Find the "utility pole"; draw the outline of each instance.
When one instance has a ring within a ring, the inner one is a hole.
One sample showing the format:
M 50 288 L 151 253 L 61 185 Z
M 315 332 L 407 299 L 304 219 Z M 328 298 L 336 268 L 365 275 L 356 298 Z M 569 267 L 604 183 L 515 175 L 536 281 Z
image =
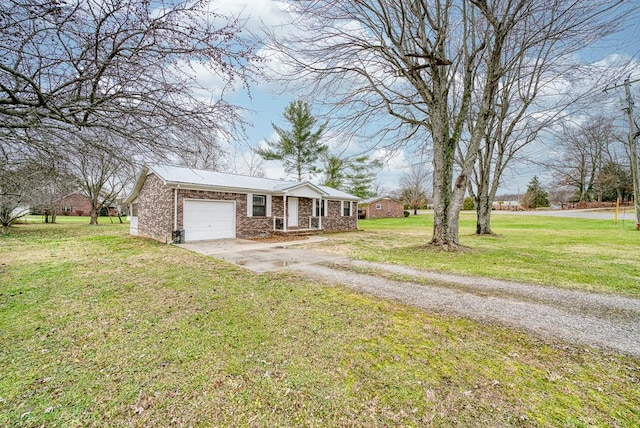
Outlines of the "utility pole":
M 640 231 L 640 167 L 636 140 L 639 135 L 640 137 L 640 131 L 636 125 L 633 115 L 633 106 L 634 104 L 630 89 L 631 84 L 640 81 L 640 78 L 632 81 L 627 77 L 622 85 L 616 85 L 605 88 L 604 93 L 609 89 L 617 88 L 623 86 L 625 89 L 626 101 L 627 105 L 624 109 L 627 115 L 629 128 L 628 139 L 628 143 L 630 152 L 631 172 L 633 180 L 634 196 L 634 203 L 637 227 Z

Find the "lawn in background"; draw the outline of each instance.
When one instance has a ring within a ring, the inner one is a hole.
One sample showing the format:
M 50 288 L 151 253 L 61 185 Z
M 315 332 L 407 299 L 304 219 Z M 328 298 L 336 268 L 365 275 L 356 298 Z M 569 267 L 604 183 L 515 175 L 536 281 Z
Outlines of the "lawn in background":
M 286 271 L 258 275 L 234 266 L 172 246 L 127 236 L 127 225 L 109 224 L 94 226 L 71 224 L 63 225 L 20 225 L 0 240 L 0 426 L 362 426 L 637 426 L 640 422 L 640 362 L 635 359 L 538 339 L 517 331 L 429 313 L 393 302 L 354 293 L 340 286 L 327 286 Z M 371 223 L 361 236 L 375 233 Z
M 72 216 L 58 215 L 56 218 L 56 224 L 67 224 L 71 223 L 80 224 L 89 224 L 90 220 L 90 216 Z M 18 224 L 22 223 L 24 224 L 45 223 L 45 217 L 42 215 L 29 215 L 22 217 L 18 220 Z M 120 222 L 117 216 L 113 217 L 105 216 L 98 217 L 98 224 L 109 223 L 118 223 Z M 122 217 L 122 222 L 127 222 L 126 216 Z M 50 217 L 48 221 L 51 221 Z
M 340 253 L 365 260 L 402 264 L 429 270 L 487 277 L 605 292 L 615 292 L 640 296 L 640 233 L 632 221 L 619 221 L 616 226 L 612 221 L 537 216 L 507 215 L 493 216 L 492 225 L 496 236 L 475 236 L 475 214 L 462 212 L 460 226 L 460 242 L 465 248 L 459 252 L 445 252 L 425 246 L 432 237 L 433 215 L 429 213 L 397 219 L 359 220 L 359 232 L 333 235 L 331 242 L 315 246 L 321 249 Z

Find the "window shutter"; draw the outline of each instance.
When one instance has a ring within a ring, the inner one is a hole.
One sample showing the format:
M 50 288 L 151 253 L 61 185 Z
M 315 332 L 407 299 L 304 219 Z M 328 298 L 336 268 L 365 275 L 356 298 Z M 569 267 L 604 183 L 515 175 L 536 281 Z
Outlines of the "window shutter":
M 272 215 L 272 195 L 266 195 L 266 215 L 267 217 L 271 217 Z
M 341 216 L 344 216 L 344 212 L 345 204 L 346 201 L 341 201 Z
M 248 193 L 247 196 L 247 217 L 252 217 L 253 215 L 253 195 L 252 193 Z
M 323 214 L 324 216 L 328 216 L 328 200 L 323 200 Z
M 313 198 L 315 199 L 312 199 L 312 216 L 316 216 L 317 211 L 316 209 L 317 203 L 317 199 Z

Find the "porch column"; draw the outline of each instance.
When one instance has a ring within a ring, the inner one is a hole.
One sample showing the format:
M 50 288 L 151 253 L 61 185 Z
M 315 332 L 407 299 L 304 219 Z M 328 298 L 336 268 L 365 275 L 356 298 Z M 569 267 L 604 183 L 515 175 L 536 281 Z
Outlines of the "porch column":
M 283 194 L 283 231 L 286 232 L 287 230 L 287 195 L 285 194 Z
M 321 197 L 318 199 L 318 203 L 320 204 L 318 211 L 319 214 L 318 227 L 319 230 L 322 230 L 322 214 L 324 214 L 324 201 Z

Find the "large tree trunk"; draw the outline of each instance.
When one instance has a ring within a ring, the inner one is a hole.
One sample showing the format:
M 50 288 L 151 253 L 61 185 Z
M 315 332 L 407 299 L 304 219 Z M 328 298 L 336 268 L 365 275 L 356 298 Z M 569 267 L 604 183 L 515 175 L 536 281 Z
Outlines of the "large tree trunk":
M 491 228 L 491 222 L 492 202 L 486 192 L 481 193 L 483 194 L 478 195 L 476 210 L 477 215 L 476 230 L 476 235 L 493 235 Z
M 93 204 L 92 204 L 90 212 L 90 225 L 97 225 L 98 223 L 98 218 L 101 208 L 101 206 L 97 206 Z
M 434 216 L 433 236 L 429 244 L 442 247 L 447 250 L 454 249 L 459 245 L 458 229 L 459 210 L 452 210 L 454 199 L 454 192 L 451 186 L 452 180 L 456 142 L 449 137 L 446 116 L 438 121 L 436 117 L 432 118 L 434 151 L 433 152 L 433 182 Z

